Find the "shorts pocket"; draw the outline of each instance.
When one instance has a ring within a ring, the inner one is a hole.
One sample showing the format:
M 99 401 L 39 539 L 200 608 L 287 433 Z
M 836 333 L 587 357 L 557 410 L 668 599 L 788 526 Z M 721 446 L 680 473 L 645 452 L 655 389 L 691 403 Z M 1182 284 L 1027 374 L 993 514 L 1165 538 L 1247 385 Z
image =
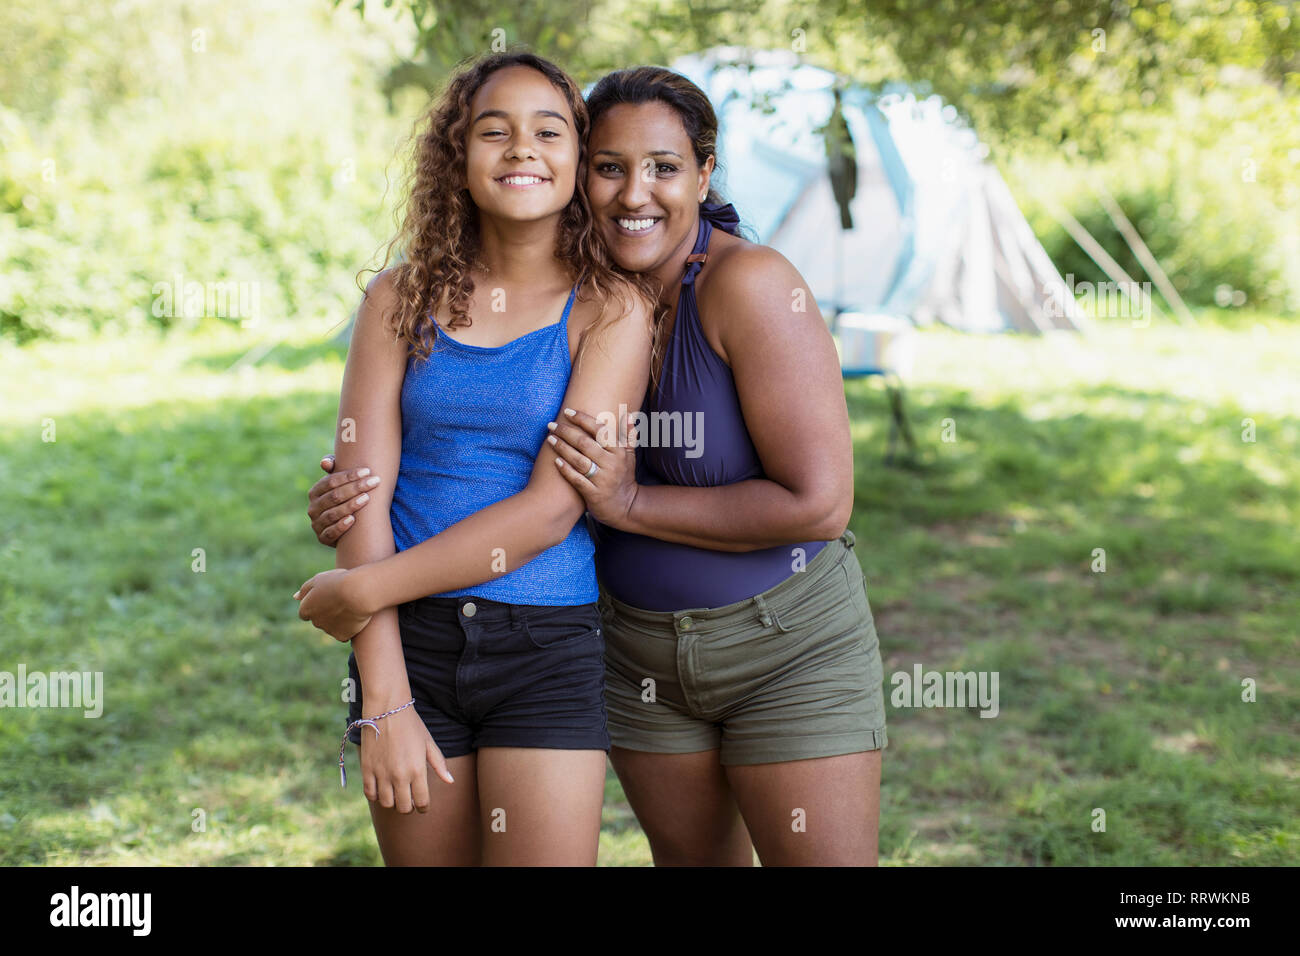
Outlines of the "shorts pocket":
M 589 608 L 565 608 L 531 614 L 522 622 L 524 632 L 530 643 L 539 650 L 575 644 L 602 637 L 602 623 L 599 609 L 593 605 Z
M 869 621 L 873 619 L 866 590 L 866 583 L 865 576 L 856 560 L 851 560 L 842 564 L 850 603 L 861 617 Z

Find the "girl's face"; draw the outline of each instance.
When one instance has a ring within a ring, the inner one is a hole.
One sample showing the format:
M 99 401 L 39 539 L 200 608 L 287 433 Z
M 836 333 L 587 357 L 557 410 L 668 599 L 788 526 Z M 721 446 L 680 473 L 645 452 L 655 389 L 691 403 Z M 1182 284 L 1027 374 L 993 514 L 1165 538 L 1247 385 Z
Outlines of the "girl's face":
M 471 123 L 467 132 L 467 188 L 481 213 L 508 221 L 529 222 L 560 214 L 574 196 L 579 155 L 579 141 L 571 111 L 563 94 L 543 75 L 530 67 L 512 66 L 494 72 L 473 96 L 470 106 Z
M 698 227 L 698 207 L 707 195 L 710 174 L 715 162 L 710 156 L 703 167 L 697 164 L 692 144 L 676 111 L 660 101 L 637 104 L 620 104 L 605 111 L 593 127 L 588 141 L 590 160 L 586 189 L 597 225 L 618 265 L 632 272 L 657 273 L 666 285 L 694 244 Z

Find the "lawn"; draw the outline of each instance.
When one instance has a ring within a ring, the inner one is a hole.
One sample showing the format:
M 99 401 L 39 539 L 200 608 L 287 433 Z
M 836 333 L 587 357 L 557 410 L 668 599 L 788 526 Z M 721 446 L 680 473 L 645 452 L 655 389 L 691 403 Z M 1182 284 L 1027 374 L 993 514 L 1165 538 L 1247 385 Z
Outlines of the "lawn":
M 857 456 L 854 531 L 889 675 L 914 669 L 997 671 L 1000 713 L 986 720 L 973 709 L 887 707 L 890 743 L 885 755 L 880 844 L 882 864 L 1164 865 L 1295 864 L 1300 853 L 1298 756 L 1300 592 L 1300 327 L 1262 317 L 1228 320 L 1206 314 L 1198 330 L 1106 324 L 1089 337 L 980 337 L 925 330 L 907 400 L 923 456 L 914 466 L 883 466 L 888 405 L 877 380 L 847 383 Z M 251 349 L 280 341 L 269 330 L 208 326 L 188 332 L 2 348 L 0 374 L 0 671 L 102 671 L 105 709 L 97 719 L 66 708 L 0 710 L 0 864 L 378 864 L 380 860 L 349 746 L 350 787 L 336 785 L 347 649 L 297 619 L 292 593 L 305 577 L 333 563 L 304 520 L 305 494 L 331 441 L 343 355 L 336 344 L 279 342 L 256 363 L 238 361 Z M 649 849 L 610 772 L 600 856 L 603 865 L 647 865 Z

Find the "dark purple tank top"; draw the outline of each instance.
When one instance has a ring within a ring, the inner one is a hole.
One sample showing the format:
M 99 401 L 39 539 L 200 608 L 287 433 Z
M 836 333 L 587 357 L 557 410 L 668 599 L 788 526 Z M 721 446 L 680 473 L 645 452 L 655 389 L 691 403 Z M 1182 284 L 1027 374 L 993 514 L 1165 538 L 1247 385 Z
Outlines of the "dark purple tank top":
M 709 344 L 701 326 L 693 285 L 706 257 L 713 220 L 732 233 L 739 223 L 731 206 L 702 205 L 698 237 L 683 276 L 674 324 L 666 346 L 658 390 L 650 385 L 642 408 L 649 420 L 639 427 L 640 445 L 636 450 L 637 481 L 643 485 L 717 486 L 765 476 L 744 421 L 731 370 Z M 826 545 L 825 541 L 802 542 L 747 552 L 729 552 L 698 548 L 620 531 L 587 518 L 595 544 L 598 580 L 617 600 L 646 610 L 661 611 L 719 607 L 752 597 L 790 577 Z

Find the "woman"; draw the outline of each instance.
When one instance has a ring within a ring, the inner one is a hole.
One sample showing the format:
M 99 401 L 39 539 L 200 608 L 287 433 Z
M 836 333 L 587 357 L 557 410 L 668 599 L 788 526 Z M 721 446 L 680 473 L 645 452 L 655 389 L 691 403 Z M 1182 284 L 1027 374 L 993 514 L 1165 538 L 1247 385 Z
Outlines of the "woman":
M 596 218 L 618 266 L 654 278 L 660 286 L 653 383 L 631 449 L 611 446 L 610 409 L 592 406 L 563 417 L 552 435 L 558 469 L 583 496 L 593 520 L 602 593 L 612 762 L 658 864 L 750 865 L 754 847 L 764 865 L 876 863 L 881 753 L 886 740 L 878 640 L 847 522 L 853 502 L 852 447 L 836 352 L 810 290 L 784 256 L 736 236 L 737 217 L 708 186 L 715 167 L 716 119 L 706 96 L 686 79 L 665 69 L 644 67 L 604 77 L 587 99 L 592 122 L 588 191 Z M 335 541 L 356 509 L 356 474 L 342 471 L 316 484 L 309 513 L 322 542 Z M 702 441 L 687 441 L 686 422 L 703 422 Z
M 652 310 L 630 282 L 612 271 L 584 196 L 586 112 L 576 85 L 552 63 L 527 53 L 485 56 L 454 76 L 419 138 L 412 191 L 402 231 L 405 261 L 371 281 L 356 321 L 342 388 L 336 455 L 345 468 L 365 461 L 396 484 L 371 486 L 374 501 L 339 548 L 339 569 L 318 574 L 299 588 L 300 616 L 354 647 L 349 673 L 359 688 L 349 712 L 348 738 L 360 744 L 363 781 L 381 851 L 387 864 L 595 864 L 608 739 L 603 696 L 603 643 L 584 501 L 542 453 L 546 425 L 566 404 L 594 407 L 640 400 L 648 381 Z

